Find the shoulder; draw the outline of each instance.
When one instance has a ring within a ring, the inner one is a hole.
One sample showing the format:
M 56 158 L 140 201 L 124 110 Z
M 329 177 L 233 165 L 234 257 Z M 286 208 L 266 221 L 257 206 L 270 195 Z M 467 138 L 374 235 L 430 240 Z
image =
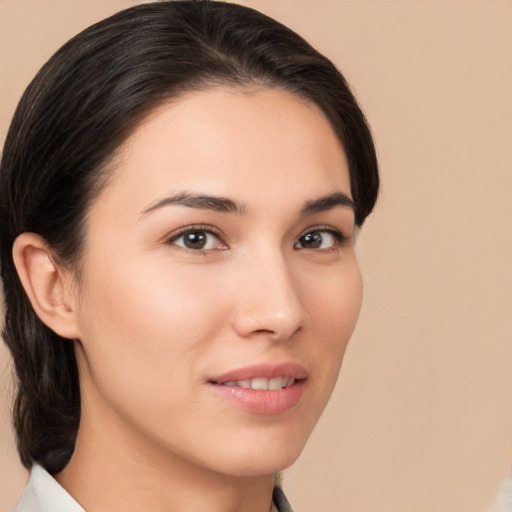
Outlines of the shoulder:
M 30 478 L 17 506 L 14 512 L 86 512 L 67 492 L 42 466 L 35 464 L 32 468 Z
M 494 503 L 486 512 L 512 512 L 512 477 L 510 476 L 502 480 L 499 491 Z

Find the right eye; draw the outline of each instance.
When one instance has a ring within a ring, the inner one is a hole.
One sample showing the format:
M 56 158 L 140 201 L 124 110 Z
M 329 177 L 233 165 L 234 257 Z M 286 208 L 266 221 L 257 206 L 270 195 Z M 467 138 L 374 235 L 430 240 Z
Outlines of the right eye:
M 306 249 L 324 251 L 339 249 L 344 239 L 343 235 L 338 230 L 318 228 L 310 231 L 301 236 L 296 243 L 294 247 L 297 249 Z
M 168 243 L 194 251 L 224 250 L 228 247 L 222 242 L 217 234 L 210 230 L 199 228 L 190 228 L 185 230 L 171 238 Z

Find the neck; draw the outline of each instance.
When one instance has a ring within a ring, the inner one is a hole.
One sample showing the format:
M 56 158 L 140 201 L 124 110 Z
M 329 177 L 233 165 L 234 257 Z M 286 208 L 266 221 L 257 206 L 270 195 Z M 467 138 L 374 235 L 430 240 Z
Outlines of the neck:
M 148 509 L 157 512 L 190 512 L 200 510 L 206 512 L 234 512 L 242 510 L 249 512 L 270 512 L 274 475 L 238 477 L 219 473 L 167 452 L 159 445 L 147 439 L 142 444 L 137 436 L 125 430 L 109 418 L 109 430 L 100 429 L 83 415 L 74 454 L 66 467 L 55 478 L 87 512 L 110 512 L 118 510 L 133 512 Z

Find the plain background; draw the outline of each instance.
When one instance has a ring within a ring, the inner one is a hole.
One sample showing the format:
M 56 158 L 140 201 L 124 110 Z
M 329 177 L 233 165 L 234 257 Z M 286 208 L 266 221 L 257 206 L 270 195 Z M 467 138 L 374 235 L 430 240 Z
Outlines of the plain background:
M 512 456 L 512 231 L 512 151 L 512 0 L 247 0 L 239 2 L 260 9 L 295 29 L 336 62 L 354 88 L 372 127 L 378 148 L 383 178 L 382 195 L 375 214 L 367 221 L 359 240 L 359 256 L 365 280 L 365 298 L 359 325 L 349 347 L 336 392 L 301 458 L 285 475 L 286 491 L 298 512 L 482 512 L 493 502 L 501 479 L 509 473 Z M 0 0 L 0 145 L 4 139 L 16 103 L 26 85 L 45 60 L 72 35 L 93 22 L 138 2 L 125 0 Z M 0 511 L 12 509 L 27 478 L 16 459 L 8 415 L 12 375 L 8 357 L 2 345 L 0 352 Z

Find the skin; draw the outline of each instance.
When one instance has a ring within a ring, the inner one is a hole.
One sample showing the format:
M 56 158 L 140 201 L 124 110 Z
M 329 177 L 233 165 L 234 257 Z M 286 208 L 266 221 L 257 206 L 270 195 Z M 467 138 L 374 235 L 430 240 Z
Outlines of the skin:
M 58 332 L 75 339 L 82 394 L 82 414 L 75 454 L 57 479 L 87 511 L 125 510 L 232 512 L 236 511 L 269 512 L 274 474 L 296 460 L 330 396 L 361 306 L 362 284 L 354 246 L 354 212 L 349 206 L 337 205 L 305 215 L 300 212 L 308 202 L 336 192 L 351 196 L 346 156 L 326 117 L 314 106 L 287 92 L 266 89 L 246 90 L 217 88 L 188 94 L 157 109 L 136 130 L 117 154 L 113 177 L 90 208 L 87 220 L 87 237 L 79 284 L 70 272 L 59 267 L 37 235 L 25 234 L 15 244 L 15 258 L 33 303 L 43 320 Z M 277 414 L 257 414 L 212 391 L 209 378 L 253 364 L 296 362 L 308 370 L 303 393 L 297 405 Z M 240 205 L 243 212 L 223 212 L 161 202 L 183 192 L 226 197 Z M 186 249 L 182 229 L 192 226 L 206 236 L 207 244 L 201 251 Z M 312 231 L 323 238 L 320 247 L 309 246 L 303 236 Z M 342 233 L 341 242 L 330 231 Z

